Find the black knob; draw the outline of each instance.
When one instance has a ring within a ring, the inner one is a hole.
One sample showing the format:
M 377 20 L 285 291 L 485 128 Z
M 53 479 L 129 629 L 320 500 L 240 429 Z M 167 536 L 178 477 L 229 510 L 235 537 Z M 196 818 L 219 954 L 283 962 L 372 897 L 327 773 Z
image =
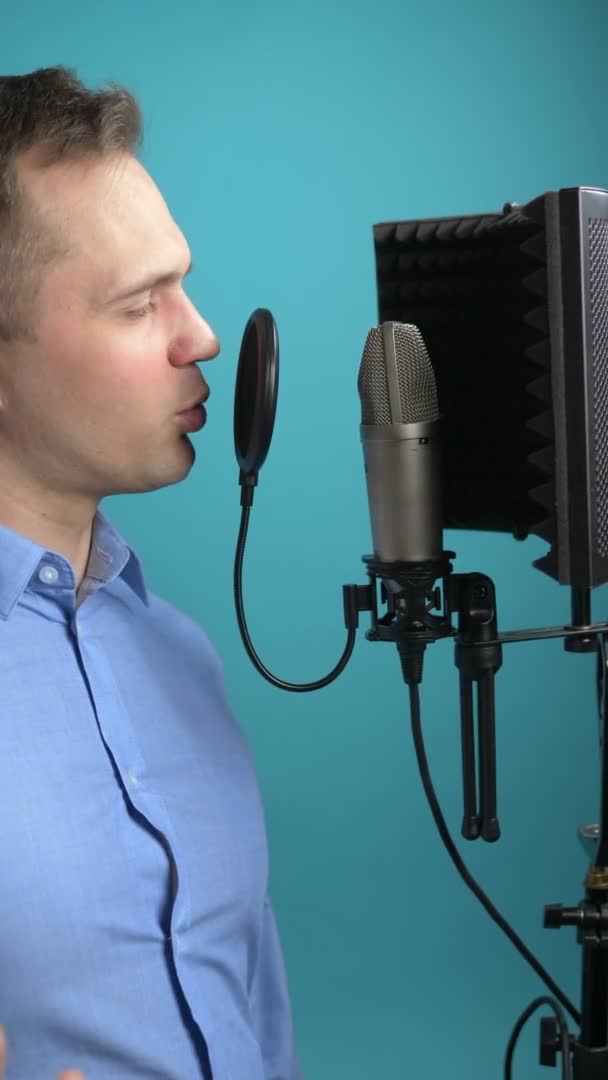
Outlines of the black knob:
M 563 911 L 564 909 L 562 904 L 553 904 L 551 905 L 546 905 L 544 911 L 544 928 L 553 929 L 558 929 L 562 927 L 563 923 Z
M 540 1053 L 539 1057 L 541 1066 L 555 1067 L 557 1059 L 557 1052 L 560 1045 L 560 1040 L 558 1036 L 558 1025 L 555 1017 L 542 1017 L 540 1024 Z

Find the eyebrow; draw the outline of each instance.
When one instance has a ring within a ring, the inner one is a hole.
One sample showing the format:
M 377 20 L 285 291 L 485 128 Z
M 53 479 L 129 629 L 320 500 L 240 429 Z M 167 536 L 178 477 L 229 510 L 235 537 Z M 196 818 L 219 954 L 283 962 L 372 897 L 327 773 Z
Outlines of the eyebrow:
M 105 307 L 156 287 L 177 284 L 194 270 L 195 265 L 192 260 L 183 275 L 180 271 L 174 271 L 159 275 L 155 273 L 149 275 L 119 291 L 103 297 L 99 306 Z

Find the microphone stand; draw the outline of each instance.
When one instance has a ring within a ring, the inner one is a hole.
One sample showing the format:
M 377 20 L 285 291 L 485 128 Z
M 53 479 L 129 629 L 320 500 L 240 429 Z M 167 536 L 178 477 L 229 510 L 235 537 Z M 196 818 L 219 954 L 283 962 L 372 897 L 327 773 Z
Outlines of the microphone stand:
M 446 550 L 440 558 L 421 562 L 384 563 L 371 556 L 364 557 L 372 584 L 366 589 L 360 587 L 358 610 L 372 610 L 372 626 L 365 636 L 371 641 L 392 641 L 397 644 L 406 683 L 421 683 L 423 656 L 426 645 L 446 636 L 456 636 L 455 661 L 460 673 L 462 766 L 464 807 L 462 833 L 467 840 L 481 837 L 490 843 L 501 836 L 497 813 L 494 675 L 502 665 L 502 649 L 497 637 L 495 588 L 490 578 L 480 573 L 453 574 L 451 561 L 456 555 Z M 479 761 L 477 786 L 476 777 L 472 686 L 477 684 L 478 745 Z M 387 614 L 379 617 L 376 580 L 381 582 L 381 600 L 387 604 Z M 454 630 L 451 620 L 453 612 L 458 614 L 458 629 Z M 347 590 L 358 587 L 345 585 L 345 608 Z M 476 786 L 479 792 L 479 811 L 477 805 Z M 436 585 L 438 579 L 442 580 L 442 588 Z
M 599 636 L 598 663 L 598 699 L 601 735 L 601 761 L 600 810 L 596 850 L 585 880 L 585 895 L 576 908 L 566 908 L 559 904 L 546 905 L 544 927 L 557 930 L 563 926 L 577 926 L 577 942 L 582 946 L 581 1005 L 581 1029 L 578 1038 L 570 1040 L 574 1080 L 604 1080 L 608 1074 L 608 755 L 607 751 L 608 729 L 608 670 L 606 652 L 606 635 L 604 627 Z M 557 1025 L 551 1017 L 541 1021 L 541 1064 L 555 1065 L 558 1050 Z M 590 598 L 581 590 L 573 595 L 573 616 L 577 613 L 590 620 Z M 565 642 L 570 651 L 580 651 L 570 642 Z
M 494 677 L 502 664 L 502 647 L 494 641 L 497 635 L 497 623 L 495 589 L 492 580 L 484 574 L 473 573 L 466 575 L 452 575 L 448 582 L 450 609 L 457 611 L 459 619 L 455 649 L 455 663 L 459 670 L 463 790 L 464 812 L 461 832 L 465 839 L 473 840 L 480 837 L 487 842 L 494 842 L 501 836 L 497 813 L 495 713 Z M 479 767 L 478 771 L 479 813 L 477 807 L 475 781 L 475 747 L 473 729 L 473 682 L 477 683 L 477 704 Z
M 398 647 L 405 683 L 421 682 L 424 650 L 429 643 L 448 636 L 455 637 L 455 661 L 460 673 L 461 724 L 464 809 L 462 833 L 468 839 L 497 840 L 500 834 L 496 803 L 496 764 L 494 718 L 494 676 L 502 664 L 502 644 L 562 637 L 567 651 L 586 652 L 598 650 L 598 680 L 601 733 L 601 804 L 597 851 L 585 881 L 585 896 L 575 909 L 556 904 L 545 906 L 544 927 L 554 929 L 570 925 L 577 926 L 577 942 L 582 946 L 581 1019 L 579 1036 L 568 1035 L 574 1080 L 605 1080 L 608 1076 L 608 661 L 607 656 L 608 624 L 591 624 L 591 590 L 572 588 L 572 622 L 570 626 L 537 628 L 498 634 L 494 584 L 484 574 L 452 574 L 453 552 L 444 552 L 440 558 L 423 563 L 382 563 L 373 556 L 364 557 L 370 584 L 343 586 L 345 614 L 356 627 L 360 611 L 371 611 L 371 627 L 365 634 L 369 641 L 393 641 Z M 555 1018 L 541 1018 L 540 1064 L 555 1067 L 561 1043 Z M 478 683 L 479 813 L 475 795 L 475 760 L 472 691 L 472 682 Z M 387 613 L 379 615 L 378 584 Z M 451 616 L 458 614 L 458 629 L 452 627 Z

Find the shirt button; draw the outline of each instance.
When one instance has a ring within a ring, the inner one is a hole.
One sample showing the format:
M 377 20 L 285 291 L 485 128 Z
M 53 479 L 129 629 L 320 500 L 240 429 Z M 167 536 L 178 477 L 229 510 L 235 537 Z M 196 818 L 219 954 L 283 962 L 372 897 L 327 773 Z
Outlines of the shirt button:
M 128 775 L 129 780 L 132 786 L 136 787 L 139 783 L 139 778 L 137 774 L 134 770 L 129 770 Z
M 39 579 L 45 584 L 51 585 L 56 583 L 59 577 L 59 570 L 54 566 L 46 564 L 40 567 L 38 574 Z

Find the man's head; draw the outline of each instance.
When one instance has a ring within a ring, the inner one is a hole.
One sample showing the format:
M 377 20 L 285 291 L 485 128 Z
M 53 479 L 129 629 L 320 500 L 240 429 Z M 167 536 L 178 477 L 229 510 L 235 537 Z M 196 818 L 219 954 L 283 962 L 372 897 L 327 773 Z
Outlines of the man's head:
M 183 479 L 195 456 L 179 412 L 209 393 L 195 362 L 217 355 L 218 340 L 181 289 L 191 254 L 161 195 L 135 155 L 142 135 L 139 106 L 128 92 L 115 86 L 96 92 L 88 90 L 68 70 L 54 67 L 23 76 L 0 77 L 0 463 L 26 498 L 38 489 L 95 502 L 110 493 L 148 490 Z

